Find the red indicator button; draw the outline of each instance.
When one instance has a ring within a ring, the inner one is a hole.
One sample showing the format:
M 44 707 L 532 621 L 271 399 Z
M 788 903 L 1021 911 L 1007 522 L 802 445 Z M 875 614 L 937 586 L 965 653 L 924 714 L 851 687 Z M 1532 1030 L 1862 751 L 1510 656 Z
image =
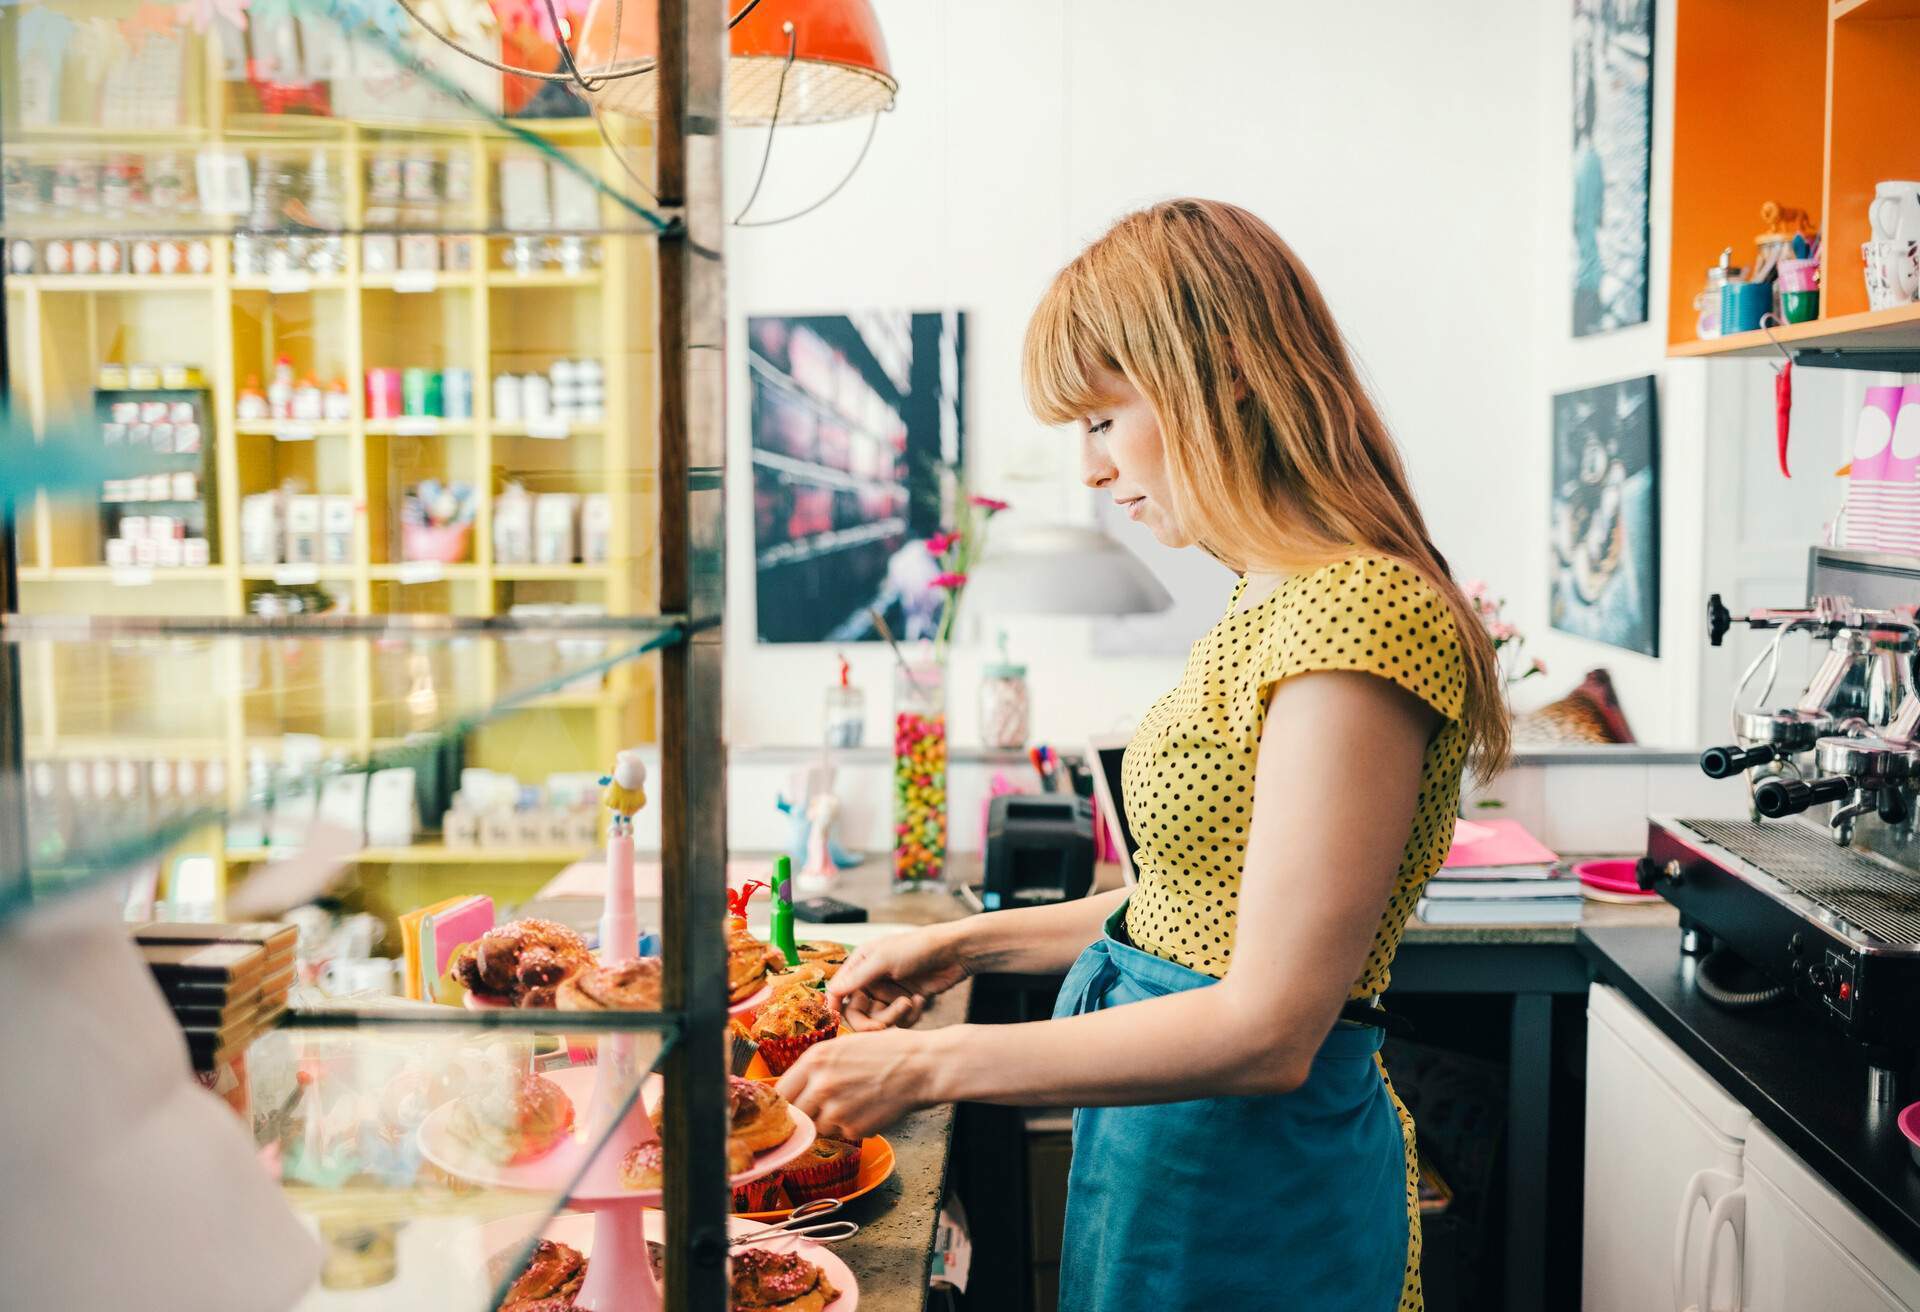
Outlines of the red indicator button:
M 1852 989 L 1850 982 L 1842 981 L 1838 987 L 1838 996 L 1840 1000 L 1845 1001 L 1849 999 L 1851 995 Z

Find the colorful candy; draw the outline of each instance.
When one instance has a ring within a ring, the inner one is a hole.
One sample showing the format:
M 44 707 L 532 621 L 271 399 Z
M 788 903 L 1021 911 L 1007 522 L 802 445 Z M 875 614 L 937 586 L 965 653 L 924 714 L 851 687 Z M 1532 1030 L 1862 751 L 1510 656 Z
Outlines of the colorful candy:
M 947 764 L 947 728 L 944 714 L 926 715 L 905 710 L 896 715 L 894 751 L 895 827 L 894 874 L 897 883 L 916 883 L 943 879 L 947 846 L 946 772 Z

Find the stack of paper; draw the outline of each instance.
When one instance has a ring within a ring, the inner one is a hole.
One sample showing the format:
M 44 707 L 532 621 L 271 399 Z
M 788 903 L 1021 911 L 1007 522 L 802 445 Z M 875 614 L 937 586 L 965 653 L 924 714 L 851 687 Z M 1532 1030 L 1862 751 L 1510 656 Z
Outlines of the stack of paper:
M 1566 924 L 1579 922 L 1583 900 L 1578 882 L 1560 871 L 1558 857 L 1513 820 L 1458 821 L 1454 844 L 1443 866 L 1430 882 L 1415 911 L 1419 918 L 1431 924 Z

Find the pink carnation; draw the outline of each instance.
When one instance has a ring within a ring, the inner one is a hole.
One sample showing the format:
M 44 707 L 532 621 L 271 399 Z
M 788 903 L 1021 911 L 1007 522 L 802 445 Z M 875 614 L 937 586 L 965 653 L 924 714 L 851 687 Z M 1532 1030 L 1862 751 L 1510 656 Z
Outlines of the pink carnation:
M 1531 664 L 1531 672 L 1543 674 L 1546 672 L 1546 666 L 1543 660 L 1536 657 Z
M 1497 642 L 1503 642 L 1514 638 L 1518 632 L 1512 624 L 1504 622 L 1497 622 L 1488 626 L 1488 631 L 1491 637 Z
M 1487 591 L 1487 584 L 1482 580 L 1468 580 L 1464 585 L 1464 592 L 1468 598 L 1477 600 L 1485 595 Z
M 1000 500 L 977 495 L 969 496 L 969 503 L 976 508 L 986 511 L 989 515 L 1010 509 L 1010 503 Z
M 964 587 L 967 581 L 967 575 L 963 573 L 949 573 L 938 574 L 931 582 L 932 587 L 956 591 Z
M 931 536 L 927 541 L 926 546 L 929 554 L 937 558 L 944 554 L 960 541 L 960 534 L 952 532 L 939 532 Z

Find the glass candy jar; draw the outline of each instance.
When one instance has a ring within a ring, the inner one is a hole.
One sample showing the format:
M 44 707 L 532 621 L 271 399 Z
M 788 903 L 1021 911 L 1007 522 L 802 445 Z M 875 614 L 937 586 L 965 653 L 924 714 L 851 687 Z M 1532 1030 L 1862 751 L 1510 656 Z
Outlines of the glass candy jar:
M 940 885 L 944 878 L 947 847 L 947 765 L 946 672 L 944 666 L 929 660 L 895 667 L 894 772 L 894 880 L 897 887 L 915 888 Z

